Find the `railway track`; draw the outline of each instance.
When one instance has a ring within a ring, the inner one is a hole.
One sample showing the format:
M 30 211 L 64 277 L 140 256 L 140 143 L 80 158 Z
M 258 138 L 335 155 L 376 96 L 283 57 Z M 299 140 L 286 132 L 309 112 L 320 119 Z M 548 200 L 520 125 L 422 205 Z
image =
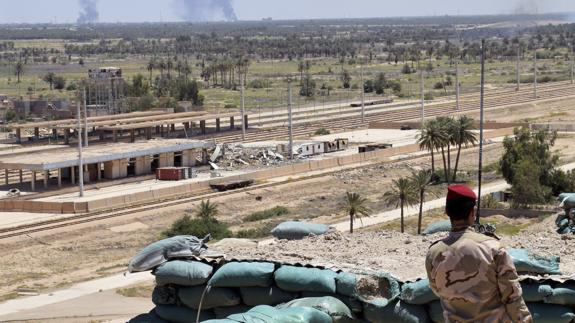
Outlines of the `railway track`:
M 189 197 L 177 197 L 168 200 L 151 202 L 121 209 L 101 211 L 72 216 L 67 218 L 52 220 L 5 229 L 0 229 L 0 240 L 54 230 L 66 227 L 130 215 L 136 212 L 142 212 L 155 210 L 203 200 L 207 198 L 213 198 L 286 184 L 282 182 L 257 185 L 237 190 L 226 192 L 212 192 L 207 189 L 204 193 Z M 294 126 L 294 136 L 302 136 L 311 134 L 320 127 L 326 127 L 333 130 L 339 130 L 355 128 L 363 126 L 367 123 L 377 121 L 403 121 L 420 118 L 420 111 L 416 106 L 407 108 L 370 114 L 365 117 L 365 123 L 362 123 L 361 117 L 346 117 L 301 124 Z M 486 97 L 486 108 L 533 102 L 543 100 L 575 95 L 575 86 L 563 84 L 547 86 L 539 89 L 537 100 L 530 96 L 531 90 L 497 92 L 493 95 Z M 477 100 L 473 99 L 463 102 L 460 106 L 462 111 L 456 111 L 454 102 L 429 105 L 426 109 L 426 117 L 431 117 L 462 112 L 472 112 L 479 109 L 478 95 Z M 274 128 L 254 129 L 246 133 L 246 141 L 257 141 L 273 139 L 287 136 L 287 129 L 279 127 Z M 214 136 L 219 142 L 232 142 L 241 140 L 241 133 L 226 133 Z M 311 178 L 307 177 L 294 180 L 299 181 Z M 324 176 L 324 174 L 315 176 Z

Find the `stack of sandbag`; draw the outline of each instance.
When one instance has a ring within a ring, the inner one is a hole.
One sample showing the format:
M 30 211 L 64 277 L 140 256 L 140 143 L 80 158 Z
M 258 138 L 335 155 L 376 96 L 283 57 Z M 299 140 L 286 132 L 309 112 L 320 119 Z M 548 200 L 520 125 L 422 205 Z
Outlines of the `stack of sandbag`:
M 168 255 L 186 253 L 181 250 L 189 250 L 189 242 L 198 240 L 188 238 L 184 239 L 163 240 L 144 249 L 148 254 L 139 253 L 129 268 L 141 268 L 142 259 L 148 259 L 145 263 L 150 264 L 151 254 L 158 265 L 150 269 L 155 276 L 156 285 L 151 298 L 156 307 L 139 322 L 165 322 L 186 323 L 190 322 L 229 323 L 246 322 L 273 323 L 292 323 L 403 322 L 408 323 L 431 322 L 443 322 L 443 311 L 438 298 L 432 291 L 426 279 L 408 282 L 402 282 L 385 273 L 363 272 L 345 272 L 322 268 L 263 261 L 228 260 L 193 256 L 173 258 Z M 537 281 L 533 278 L 522 281 L 526 301 L 538 322 L 570 322 L 575 316 L 575 281 Z M 559 273 L 558 258 L 542 258 L 521 249 L 509 250 L 519 271 L 523 273 L 546 275 Z M 185 246 L 179 251 L 169 247 L 175 245 Z
M 451 231 L 452 226 L 450 220 L 440 220 L 442 221 L 437 221 L 430 224 L 426 227 L 422 233 L 424 235 L 430 235 L 441 232 L 447 232 Z
M 559 195 L 558 200 L 560 203 L 560 207 L 564 209 L 564 212 L 558 214 L 555 221 L 557 228 L 557 232 L 560 234 L 575 234 L 575 193 L 563 193 Z

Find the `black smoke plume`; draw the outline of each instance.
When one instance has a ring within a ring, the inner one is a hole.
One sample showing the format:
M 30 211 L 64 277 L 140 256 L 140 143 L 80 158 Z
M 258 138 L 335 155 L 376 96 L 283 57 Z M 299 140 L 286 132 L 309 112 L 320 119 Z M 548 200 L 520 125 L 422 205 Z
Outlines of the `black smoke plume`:
M 79 24 L 88 24 L 97 22 L 99 18 L 99 13 L 97 8 L 97 4 L 98 0 L 79 0 L 79 4 L 81 8 L 77 22 Z
M 200 22 L 220 20 L 231 21 L 236 21 L 237 17 L 232 4 L 232 0 L 175 0 L 176 10 L 182 19 L 192 22 Z

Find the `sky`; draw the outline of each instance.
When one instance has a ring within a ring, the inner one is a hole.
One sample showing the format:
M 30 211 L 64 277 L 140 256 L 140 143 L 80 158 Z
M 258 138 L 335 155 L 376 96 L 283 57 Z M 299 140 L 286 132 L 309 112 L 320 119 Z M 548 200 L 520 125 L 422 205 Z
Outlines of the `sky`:
M 259 20 L 263 18 L 270 17 L 276 20 L 287 19 L 388 17 L 405 16 L 461 15 L 482 14 L 508 14 L 526 8 L 533 12 L 535 7 L 540 12 L 575 12 L 575 0 L 443 0 L 439 1 L 423 0 L 293 0 L 286 1 L 271 0 L 231 0 L 239 20 Z M 0 0 L 0 23 L 70 23 L 76 21 L 80 9 L 77 0 Z M 100 17 L 100 22 L 182 21 L 174 4 L 174 0 L 97 0 Z

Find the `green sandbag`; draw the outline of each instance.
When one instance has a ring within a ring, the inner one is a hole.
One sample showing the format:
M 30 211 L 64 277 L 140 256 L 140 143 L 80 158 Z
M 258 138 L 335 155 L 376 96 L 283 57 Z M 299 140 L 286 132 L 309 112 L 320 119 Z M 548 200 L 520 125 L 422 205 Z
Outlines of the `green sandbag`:
M 336 281 L 336 288 L 337 294 L 339 294 L 351 297 L 355 297 L 356 295 L 357 276 L 350 273 L 342 272 L 337 274 Z
M 212 288 L 205 294 L 201 309 L 210 309 L 218 307 L 227 307 L 236 306 L 241 303 L 241 297 L 235 290 L 224 288 Z M 181 288 L 178 293 L 181 303 L 192 309 L 199 309 L 201 298 L 205 288 L 203 287 L 191 287 Z
M 352 322 L 355 318 L 351 311 L 343 302 L 336 298 L 328 296 L 324 297 L 308 298 L 297 299 L 281 305 L 276 307 L 280 309 L 296 307 L 307 307 L 316 309 L 321 311 L 331 316 L 334 323 Z
M 245 313 L 249 311 L 253 307 L 244 305 L 238 305 L 240 306 L 228 307 L 224 307 L 214 308 L 213 310 L 217 319 L 224 319 L 232 315 L 237 314 Z
M 127 323 L 169 323 L 169 322 L 161 318 L 160 318 L 153 310 L 148 313 L 139 315 L 129 320 Z
M 330 270 L 325 270 L 314 268 L 309 268 L 290 266 L 282 266 L 275 272 L 274 277 L 277 286 L 286 291 L 295 292 L 309 291 L 329 293 L 336 293 L 336 281 L 337 274 Z
M 575 306 L 575 283 L 565 283 L 567 284 L 562 284 L 558 286 L 552 290 L 552 294 L 545 298 L 545 303 L 564 305 Z
M 155 268 L 171 259 L 175 255 L 179 256 L 174 258 L 182 258 L 182 256 L 199 256 L 207 251 L 207 247 L 205 244 L 205 239 L 200 239 L 194 236 L 177 236 L 155 242 L 149 245 L 136 254 L 130 261 L 128 268 L 129 273 L 149 271 Z
M 183 286 L 195 286 L 204 285 L 208 280 L 213 270 L 212 266 L 207 264 L 195 261 L 191 261 L 173 260 L 175 261 L 170 261 L 158 267 L 154 272 L 156 279 L 156 284 L 161 286 L 162 285 L 173 284 Z
M 571 309 L 567 307 L 560 305 L 551 304 L 531 303 L 527 303 L 527 306 L 534 320 L 534 323 L 569 323 L 575 319 L 575 315 Z
M 430 319 L 424 306 L 420 306 L 407 304 L 401 301 L 388 302 L 384 299 L 381 299 L 367 303 L 364 303 L 364 317 L 369 321 L 375 323 L 423 323 L 430 322 Z
M 573 232 L 572 228 L 568 226 L 565 227 L 561 228 L 558 228 L 556 231 L 556 232 L 561 235 L 569 234 Z
M 522 295 L 525 302 L 540 302 L 544 301 L 546 297 L 553 295 L 553 289 L 550 285 L 546 284 L 534 283 L 521 282 L 521 285 L 523 293 Z
M 177 289 L 171 286 L 156 286 L 152 293 L 152 302 L 156 305 L 177 305 L 178 301 L 178 294 Z
M 302 292 L 301 295 L 302 298 L 308 298 L 313 297 L 315 298 L 320 297 L 324 297 L 328 296 L 336 298 L 343 302 L 353 313 L 359 313 L 363 312 L 363 304 L 358 300 L 356 298 L 338 294 L 323 293 L 311 292 Z
M 278 239 L 295 240 L 299 240 L 309 236 L 313 235 L 317 236 L 325 234 L 329 231 L 329 226 L 322 224 L 309 223 L 296 221 L 287 221 L 280 224 L 271 231 L 271 233 L 274 237 Z
M 423 235 L 431 235 L 440 232 L 447 232 L 451 231 L 452 226 L 450 220 L 441 220 L 443 221 L 439 221 L 429 224 L 423 232 Z
M 231 315 L 227 319 L 235 322 L 244 323 L 332 323 L 331 317 L 327 314 L 315 309 L 311 308 L 293 307 L 295 308 L 278 309 L 266 305 L 262 305 L 254 308 L 246 313 Z
M 275 305 L 283 303 L 288 302 L 298 297 L 298 293 L 292 293 L 284 291 L 277 287 L 273 286 L 271 287 L 244 287 L 240 288 L 240 293 L 244 304 L 251 306 L 264 305 Z
M 435 323 L 444 323 L 445 321 L 444 317 L 443 308 L 440 301 L 434 301 L 430 303 L 429 303 L 427 307 L 428 307 L 428 311 L 431 321 Z
M 409 304 L 418 305 L 423 305 L 439 299 L 439 297 L 433 292 L 429 286 L 429 279 L 425 279 L 414 282 L 403 284 L 400 298 L 404 301 Z
M 562 227 L 566 220 L 566 225 L 568 225 L 569 220 L 566 214 L 564 213 L 559 213 L 556 218 L 555 222 L 557 226 Z
M 272 263 L 264 262 L 233 262 L 224 265 L 214 273 L 213 277 L 209 280 L 208 285 L 215 287 L 266 287 L 271 286 L 273 279 L 273 274 L 276 266 Z
M 560 258 L 555 256 L 549 257 L 544 257 L 538 256 L 526 249 L 509 249 L 508 252 L 511 257 L 512 258 L 518 272 L 523 273 L 549 274 L 553 275 L 557 275 L 561 274 L 559 267 Z
M 172 323 L 196 323 L 197 311 L 186 307 L 180 306 L 167 306 L 161 305 L 155 307 L 154 311 L 159 317 Z M 210 320 L 215 318 L 215 314 L 211 311 L 202 310 L 200 316 L 200 321 Z

